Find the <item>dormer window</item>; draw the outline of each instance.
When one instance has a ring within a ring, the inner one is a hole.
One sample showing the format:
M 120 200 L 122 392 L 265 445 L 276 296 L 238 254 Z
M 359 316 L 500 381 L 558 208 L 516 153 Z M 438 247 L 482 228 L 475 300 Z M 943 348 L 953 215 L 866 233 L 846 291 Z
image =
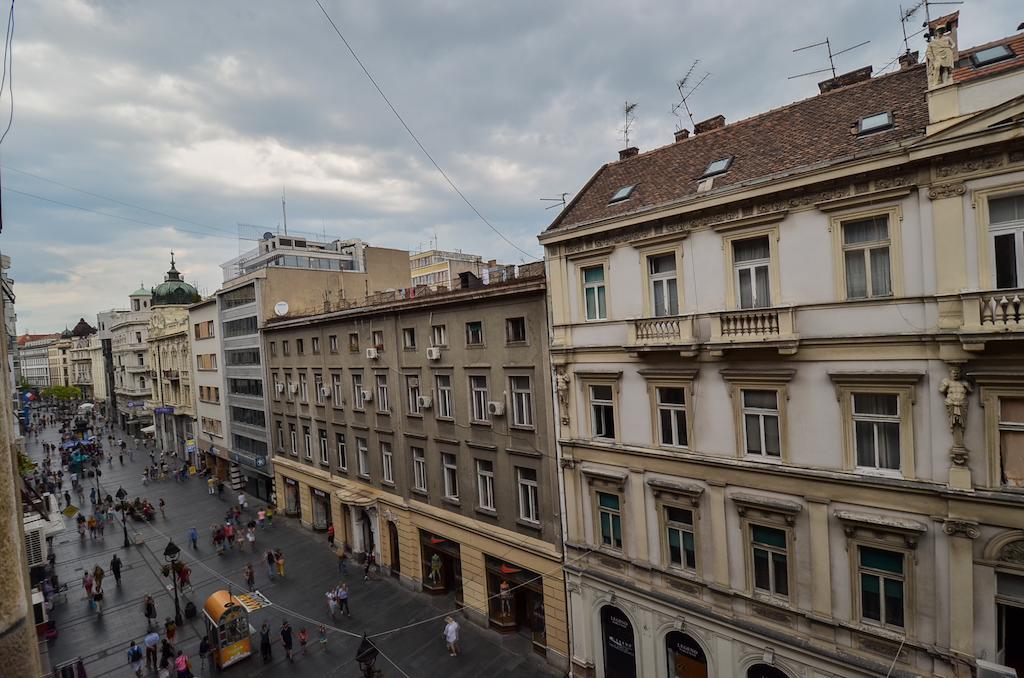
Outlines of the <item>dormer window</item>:
M 857 131 L 858 135 L 863 135 L 890 128 L 893 124 L 893 115 L 889 112 L 882 112 L 861 118 L 858 122 Z
M 621 188 L 615 193 L 609 201 L 609 204 L 612 204 L 624 201 L 630 198 L 631 195 L 635 188 L 635 185 L 629 185 Z
M 971 54 L 969 58 L 973 67 L 977 68 L 1008 59 L 1015 56 L 1012 50 L 1006 45 L 1000 45 L 981 50 L 973 54 Z
M 727 171 L 734 157 L 730 156 L 728 157 L 719 159 L 709 163 L 701 177 L 701 178 L 705 178 L 721 174 Z

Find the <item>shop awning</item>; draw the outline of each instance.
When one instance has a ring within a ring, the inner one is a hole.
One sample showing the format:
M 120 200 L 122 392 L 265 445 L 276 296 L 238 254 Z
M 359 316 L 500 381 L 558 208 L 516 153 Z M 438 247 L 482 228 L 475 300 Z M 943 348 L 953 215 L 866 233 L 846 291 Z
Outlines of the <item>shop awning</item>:
M 356 489 L 344 488 L 339 488 L 335 493 L 341 502 L 352 506 L 365 507 L 373 505 L 376 502 L 374 497 Z
M 155 433 L 155 425 L 151 425 L 141 428 L 141 432 L 146 433 Z

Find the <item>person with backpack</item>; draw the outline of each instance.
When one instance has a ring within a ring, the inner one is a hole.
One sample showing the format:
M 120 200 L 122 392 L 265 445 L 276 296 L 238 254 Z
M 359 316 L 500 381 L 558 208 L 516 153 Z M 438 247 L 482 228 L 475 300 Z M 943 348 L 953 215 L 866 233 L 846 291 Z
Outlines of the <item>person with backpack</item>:
M 127 653 L 128 662 L 137 677 L 141 677 L 143 674 L 143 662 L 144 656 L 141 647 L 133 639 Z
M 121 582 L 121 576 L 122 562 L 115 553 L 112 557 L 110 564 L 110 569 L 115 579 L 117 586 L 120 586 Z
M 147 628 L 151 628 L 157 616 L 155 601 L 151 595 L 144 595 L 143 604 L 143 610 L 144 614 L 147 619 Z

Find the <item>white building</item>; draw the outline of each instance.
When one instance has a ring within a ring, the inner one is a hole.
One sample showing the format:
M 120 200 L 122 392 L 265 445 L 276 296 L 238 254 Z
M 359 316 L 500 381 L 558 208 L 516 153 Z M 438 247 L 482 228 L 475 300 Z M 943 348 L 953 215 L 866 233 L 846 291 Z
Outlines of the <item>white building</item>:
M 21 335 L 18 340 L 21 363 L 22 378 L 27 381 L 30 386 L 37 388 L 47 388 L 50 384 L 49 357 L 49 349 L 60 337 L 59 333 L 38 335 L 32 334 Z
M 129 296 L 129 309 L 110 312 L 109 316 L 104 321 L 110 335 L 110 356 L 116 407 L 116 417 L 120 426 L 133 435 L 138 435 L 153 424 L 153 413 L 145 407 L 145 402 L 152 392 L 152 380 L 148 342 L 151 291 L 141 287 Z
M 221 364 L 217 362 L 222 355 L 220 334 L 221 330 L 218 316 L 217 297 L 212 297 L 189 307 L 188 323 L 190 331 L 191 360 L 196 363 L 194 391 L 196 417 L 198 424 L 196 437 L 199 452 L 205 455 L 206 463 L 219 478 L 226 479 L 230 478 L 232 466 L 236 467 L 235 473 L 239 474 L 237 466 L 229 463 L 230 446 L 225 439 L 225 386 Z M 218 356 L 214 361 L 204 357 L 200 366 L 198 356 Z

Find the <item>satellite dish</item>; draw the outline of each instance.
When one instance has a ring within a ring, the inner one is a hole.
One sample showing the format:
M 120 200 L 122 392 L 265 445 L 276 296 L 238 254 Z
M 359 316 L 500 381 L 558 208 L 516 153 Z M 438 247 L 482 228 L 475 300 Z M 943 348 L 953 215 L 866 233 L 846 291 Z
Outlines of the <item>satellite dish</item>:
M 275 236 L 272 232 L 268 231 L 263 233 L 263 239 L 265 240 L 271 239 Z
M 278 301 L 274 307 L 274 311 L 277 316 L 283 316 L 287 314 L 289 310 L 289 304 L 285 301 Z

